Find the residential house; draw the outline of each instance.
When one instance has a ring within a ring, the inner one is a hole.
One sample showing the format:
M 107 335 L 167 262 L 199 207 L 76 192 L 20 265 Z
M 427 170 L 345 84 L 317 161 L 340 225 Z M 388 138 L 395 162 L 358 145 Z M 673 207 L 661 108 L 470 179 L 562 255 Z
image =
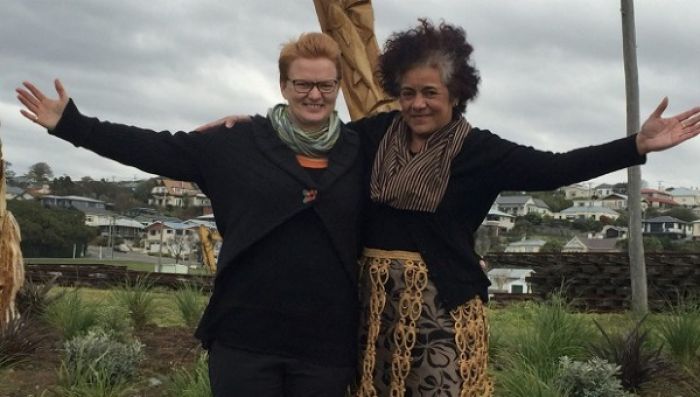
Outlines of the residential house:
M 628 196 L 618 193 L 613 193 L 608 195 L 600 198 L 601 206 L 615 210 L 626 210 L 628 207 Z
M 669 188 L 665 191 L 670 194 L 673 200 L 680 205 L 687 208 L 691 208 L 695 207 L 700 206 L 700 190 L 696 189 L 690 189 L 681 187 L 679 188 Z
M 163 178 L 156 181 L 157 185 L 151 189 L 152 196 L 149 200 L 149 205 L 180 207 L 186 207 L 190 206 L 197 207 L 206 207 L 211 206 L 211 202 L 199 189 L 193 182 L 177 181 Z
M 104 209 L 91 209 L 80 210 L 85 214 L 85 224 L 89 226 L 98 227 L 100 236 L 111 236 L 118 237 L 133 242 L 140 239 L 144 236 L 145 226 L 135 220 Z
M 520 196 L 501 196 L 497 197 L 495 204 L 498 210 L 515 216 L 522 216 L 533 213 L 543 216 L 551 216 L 552 213 L 548 205 L 541 200 L 528 195 L 524 195 Z
M 515 225 L 515 216 L 501 211 L 494 207 L 492 207 L 489 211 L 487 215 L 482 223 L 482 225 L 494 227 L 496 228 L 498 232 L 505 232 L 511 230 Z
M 620 252 L 620 250 L 617 246 L 618 241 L 621 241 L 617 238 L 595 238 L 575 236 L 565 244 L 561 251 L 565 253 L 581 252 L 596 253 Z
M 692 231 L 691 235 L 693 240 L 700 240 L 700 220 L 696 220 L 696 221 L 691 222 L 692 227 Z
M 642 220 L 643 234 L 659 237 L 668 237 L 672 239 L 680 239 L 690 237 L 693 231 L 693 225 L 679 219 L 669 216 L 660 216 L 655 218 L 645 219 Z
M 593 195 L 596 197 L 604 197 L 610 195 L 614 193 L 613 189 L 613 185 L 612 185 L 604 183 L 596 186 L 593 190 Z
M 610 238 L 623 239 L 627 238 L 628 234 L 628 227 L 623 227 L 611 225 L 605 225 L 602 229 L 600 233 L 596 234 L 596 237 L 601 238 Z
M 165 222 L 157 221 L 145 227 L 146 235 L 145 247 L 147 253 L 154 254 L 162 253 L 174 258 L 178 257 L 182 259 L 194 259 L 195 254 L 199 251 L 199 237 L 197 231 L 199 226 L 195 224 L 180 222 Z
M 559 213 L 554 214 L 554 218 L 559 219 L 569 220 L 571 221 L 579 219 L 588 219 L 600 221 L 602 218 L 606 218 L 610 220 L 616 220 L 620 215 L 615 211 L 609 208 L 600 206 L 573 206 L 559 212 Z
M 107 205 L 108 204 L 103 201 L 81 196 L 67 196 L 45 195 L 40 198 L 42 205 L 49 207 L 74 208 L 79 210 L 96 209 L 106 209 Z
M 568 186 L 562 187 L 560 190 L 564 192 L 566 200 L 572 200 L 582 198 L 588 198 L 592 195 L 591 189 L 579 184 L 575 184 Z
M 522 240 L 510 243 L 505 247 L 505 252 L 510 253 L 535 253 L 540 252 L 541 248 L 545 245 L 546 241 L 542 240 L 534 239 L 528 240 L 524 238 Z
M 531 284 L 525 279 L 534 273 L 534 269 L 502 268 L 496 268 L 488 271 L 487 275 L 492 284 L 489 288 L 489 293 L 532 293 Z
M 7 201 L 12 200 L 34 200 L 34 196 L 33 196 L 28 192 L 24 189 L 19 187 L 13 186 L 6 186 L 5 198 Z
M 648 207 L 655 208 L 670 208 L 675 207 L 679 205 L 673 198 L 671 194 L 663 191 L 647 188 L 643 188 L 645 189 L 641 189 L 641 193 L 643 201 L 647 203 Z

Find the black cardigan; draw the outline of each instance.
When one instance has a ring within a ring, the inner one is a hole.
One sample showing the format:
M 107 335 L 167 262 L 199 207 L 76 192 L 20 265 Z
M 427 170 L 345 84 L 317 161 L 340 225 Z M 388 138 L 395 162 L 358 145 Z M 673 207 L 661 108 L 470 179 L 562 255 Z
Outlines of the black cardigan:
M 440 299 L 450 310 L 478 295 L 486 302 L 488 298 L 487 289 L 490 282 L 480 267 L 474 249 L 474 234 L 500 192 L 507 190 L 549 190 L 602 175 L 622 168 L 644 163 L 646 157 L 638 154 L 634 135 L 601 145 L 577 149 L 566 153 L 556 153 L 541 151 L 505 140 L 486 130 L 472 128 L 465 140 L 461 152 L 453 159 L 449 183 L 442 201 L 434 213 L 396 209 L 374 202 L 368 215 L 368 228 L 379 227 L 401 235 L 397 236 L 382 236 L 367 232 L 369 247 L 383 249 L 396 249 L 416 247 L 426 261 L 431 279 L 436 285 Z M 373 159 L 385 131 L 398 112 L 391 112 L 349 123 L 349 127 L 359 132 L 363 140 L 363 149 L 368 159 Z M 409 242 L 407 247 L 392 245 L 402 241 Z
M 104 156 L 145 171 L 179 180 L 194 181 L 211 200 L 218 229 L 223 237 L 213 295 L 195 335 L 206 344 L 211 340 L 213 323 L 218 315 L 216 303 L 223 287 L 219 282 L 224 274 L 236 267 L 238 258 L 244 251 L 280 225 L 306 209 L 313 208 L 326 229 L 349 280 L 354 287 L 357 281 L 358 232 L 366 185 L 364 177 L 359 138 L 356 133 L 344 127 L 337 143 L 329 154 L 329 165 L 318 184 L 298 164 L 293 152 L 278 138 L 267 119 L 260 116 L 253 116 L 251 122 L 236 123 L 232 131 L 222 126 L 206 134 L 178 132 L 174 134 L 165 131 L 159 132 L 102 121 L 81 115 L 71 99 L 58 125 L 51 134 Z M 310 189 L 318 190 L 315 200 L 304 202 L 305 192 Z

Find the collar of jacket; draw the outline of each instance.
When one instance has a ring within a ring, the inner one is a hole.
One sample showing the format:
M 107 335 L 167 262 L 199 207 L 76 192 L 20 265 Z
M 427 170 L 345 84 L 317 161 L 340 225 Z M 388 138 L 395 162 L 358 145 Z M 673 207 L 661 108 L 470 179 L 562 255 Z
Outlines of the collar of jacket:
M 322 190 L 331 186 L 335 181 L 352 167 L 356 160 L 359 152 L 360 139 L 356 132 L 347 128 L 344 124 L 341 124 L 341 132 L 338 140 L 328 155 L 328 168 L 324 173 L 318 186 L 296 160 L 295 153 L 275 134 L 269 119 L 258 116 L 261 120 L 255 120 L 260 122 L 254 123 L 254 137 L 263 154 L 293 177 L 305 185 L 311 187 L 316 187 Z

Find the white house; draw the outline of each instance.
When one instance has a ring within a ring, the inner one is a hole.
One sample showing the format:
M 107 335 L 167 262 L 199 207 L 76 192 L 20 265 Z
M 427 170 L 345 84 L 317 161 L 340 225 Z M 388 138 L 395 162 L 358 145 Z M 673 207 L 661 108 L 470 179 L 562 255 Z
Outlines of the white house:
M 145 243 L 147 252 L 151 254 L 157 254 L 161 252 L 161 241 L 162 243 L 162 253 L 170 256 L 174 258 L 178 257 L 182 259 L 192 259 L 193 254 L 198 251 L 199 245 L 199 237 L 197 232 L 199 225 L 190 223 L 178 222 L 165 222 L 157 221 L 145 227 L 146 235 L 146 241 Z
M 614 193 L 613 189 L 613 185 L 603 183 L 596 186 L 593 191 L 593 195 L 597 197 L 604 197 Z
M 561 251 L 566 253 L 579 252 L 589 252 L 593 253 L 598 252 L 619 252 L 620 250 L 617 246 L 619 239 L 615 238 L 588 238 L 577 236 L 575 236 L 564 245 Z
M 491 226 L 496 228 L 499 232 L 511 230 L 515 225 L 515 216 L 504 212 L 492 207 L 489 211 L 482 224 L 486 226 Z
M 135 220 L 104 209 L 90 208 L 81 210 L 85 215 L 85 225 L 99 228 L 100 236 L 113 236 L 120 237 L 126 240 L 134 241 L 139 239 L 144 236 L 145 226 Z
M 591 189 L 587 188 L 582 185 L 578 184 L 573 184 L 575 185 L 566 186 L 560 189 L 564 192 L 566 200 L 572 200 L 582 198 L 589 198 L 591 195 Z
M 498 210 L 516 216 L 523 216 L 532 213 L 538 214 L 544 216 L 551 216 L 552 213 L 548 205 L 541 200 L 528 195 L 524 195 L 522 196 L 501 196 L 497 197 L 495 204 Z
M 665 190 L 671 195 L 673 200 L 680 205 L 687 208 L 691 208 L 695 207 L 700 206 L 700 190 L 696 189 L 692 189 L 680 187 L 681 188 L 669 188 Z
M 692 239 L 695 240 L 700 240 L 700 220 L 696 220 L 696 221 L 691 222 L 692 228 Z
M 489 288 L 489 293 L 532 293 L 531 285 L 525 280 L 534 273 L 533 269 L 501 268 L 496 268 L 488 271 L 487 275 L 492 284 Z
M 601 206 L 573 206 L 553 215 L 557 219 L 569 220 L 572 221 L 578 219 L 586 219 L 599 220 L 604 217 L 615 221 L 620 215 L 615 211 L 609 208 Z
M 535 253 L 539 252 L 542 247 L 547 242 L 543 240 L 534 239 L 528 240 L 524 238 L 519 241 L 513 242 L 507 245 L 504 251 L 511 253 Z

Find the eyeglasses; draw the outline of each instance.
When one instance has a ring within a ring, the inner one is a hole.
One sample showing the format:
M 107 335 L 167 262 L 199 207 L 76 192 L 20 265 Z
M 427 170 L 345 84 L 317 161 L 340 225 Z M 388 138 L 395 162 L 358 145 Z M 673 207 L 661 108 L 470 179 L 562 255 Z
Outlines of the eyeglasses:
M 293 84 L 294 90 L 298 93 L 302 94 L 306 94 L 313 90 L 314 87 L 317 87 L 320 92 L 325 94 L 334 93 L 338 86 L 338 80 L 325 80 L 321 81 L 295 80 L 288 80 Z

